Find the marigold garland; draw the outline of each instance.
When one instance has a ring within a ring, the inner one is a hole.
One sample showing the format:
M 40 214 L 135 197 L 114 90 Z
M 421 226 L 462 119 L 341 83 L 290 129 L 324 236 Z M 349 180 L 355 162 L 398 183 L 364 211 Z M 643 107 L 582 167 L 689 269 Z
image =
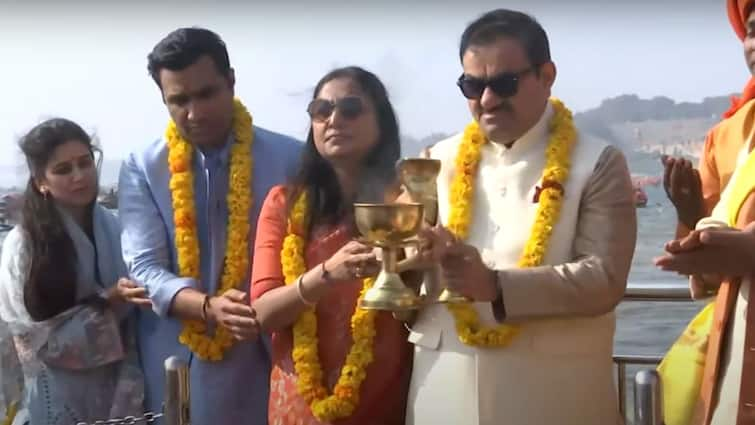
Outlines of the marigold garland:
M 554 110 L 554 114 L 549 123 L 550 136 L 545 153 L 546 161 L 542 176 L 538 207 L 532 230 L 517 265 L 521 268 L 534 267 L 543 263 L 553 229 L 560 215 L 563 197 L 563 190 L 570 171 L 572 149 L 576 141 L 576 132 L 571 112 L 560 100 L 553 98 L 550 101 Z M 465 129 L 455 160 L 455 173 L 450 188 L 450 207 L 448 228 L 459 239 L 467 239 L 471 222 L 475 180 L 481 155 L 481 148 L 487 141 L 476 122 L 472 122 Z M 519 332 L 518 326 L 504 324 L 492 326 L 481 325 L 478 313 L 474 306 L 468 303 L 455 303 L 446 305 L 454 318 L 459 340 L 466 345 L 485 347 L 506 347 Z
M 322 383 L 323 373 L 319 362 L 316 313 L 314 308 L 308 308 L 302 313 L 293 326 L 293 351 L 292 355 L 296 372 L 298 376 L 297 389 L 299 393 L 309 405 L 313 415 L 323 423 L 350 416 L 358 406 L 360 387 L 366 376 L 366 368 L 374 360 L 373 347 L 376 311 L 361 309 L 358 306 L 365 293 L 374 283 L 374 278 L 363 279 L 363 285 L 354 313 L 351 318 L 352 347 L 347 355 L 338 380 L 331 395 Z M 281 263 L 286 285 L 292 285 L 306 270 L 304 253 L 306 242 L 303 236 L 307 217 L 307 196 L 303 193 L 298 198 L 291 212 L 288 222 L 288 233 L 283 242 L 281 253 Z
M 240 100 L 235 99 L 232 124 L 234 141 L 231 147 L 227 203 L 229 214 L 228 218 L 226 252 L 222 277 L 216 295 L 222 294 L 242 282 L 247 274 L 249 262 L 249 210 L 252 202 L 251 181 L 253 162 L 251 156 L 253 140 L 252 117 Z M 168 160 L 171 176 L 169 185 L 174 213 L 175 237 L 179 274 L 183 277 L 200 278 L 200 252 L 196 226 L 196 209 L 194 199 L 192 161 L 193 146 L 180 135 L 175 122 L 170 120 L 165 133 L 168 149 Z M 235 341 L 229 331 L 218 325 L 213 335 L 208 335 L 206 323 L 199 321 L 184 321 L 179 340 L 201 359 L 208 361 L 220 361 Z

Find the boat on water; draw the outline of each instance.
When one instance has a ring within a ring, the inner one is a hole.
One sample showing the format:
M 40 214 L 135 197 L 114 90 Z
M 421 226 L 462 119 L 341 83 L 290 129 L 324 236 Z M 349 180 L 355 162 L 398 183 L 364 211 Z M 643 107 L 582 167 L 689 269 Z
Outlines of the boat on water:
M 642 187 L 636 184 L 633 189 L 635 190 L 633 194 L 635 206 L 638 208 L 642 208 L 646 207 L 648 202 L 648 198 L 646 193 Z
M 644 187 L 647 186 L 657 186 L 661 184 L 663 178 L 656 176 L 633 175 L 632 178 L 633 191 L 634 203 L 637 208 L 643 208 L 647 206 L 648 202 L 648 197 Z

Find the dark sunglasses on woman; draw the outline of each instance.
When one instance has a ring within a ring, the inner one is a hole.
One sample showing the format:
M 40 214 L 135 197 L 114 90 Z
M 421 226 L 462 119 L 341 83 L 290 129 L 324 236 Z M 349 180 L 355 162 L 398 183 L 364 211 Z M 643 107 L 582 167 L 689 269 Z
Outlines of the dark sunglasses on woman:
M 536 70 L 538 66 L 532 66 L 524 70 L 517 72 L 505 72 L 489 79 L 484 79 L 462 74 L 457 81 L 457 84 L 464 96 L 469 99 L 476 100 L 481 98 L 486 88 L 490 88 L 498 97 L 507 98 L 516 95 L 520 79 L 530 73 Z
M 307 111 L 312 121 L 321 122 L 328 120 L 336 109 L 346 119 L 351 120 L 356 118 L 362 114 L 364 110 L 364 102 L 360 97 L 352 96 L 348 96 L 335 100 L 319 99 L 313 99 L 308 106 Z

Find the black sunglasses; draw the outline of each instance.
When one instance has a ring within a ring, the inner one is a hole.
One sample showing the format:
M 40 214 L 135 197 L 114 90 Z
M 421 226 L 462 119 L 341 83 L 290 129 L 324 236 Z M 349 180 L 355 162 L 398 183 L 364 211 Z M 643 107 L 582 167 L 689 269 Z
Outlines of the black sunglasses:
M 308 106 L 307 111 L 312 121 L 321 122 L 328 120 L 336 109 L 346 119 L 351 120 L 356 118 L 364 112 L 364 102 L 360 97 L 352 96 L 347 96 L 334 101 L 323 99 L 313 99 Z
M 495 94 L 503 98 L 511 97 L 517 94 L 519 80 L 527 74 L 536 70 L 538 66 L 533 66 L 524 70 L 516 72 L 505 72 L 489 79 L 484 79 L 473 77 L 463 74 L 459 78 L 456 83 L 464 96 L 469 99 L 476 100 L 481 98 L 486 88 L 490 88 Z

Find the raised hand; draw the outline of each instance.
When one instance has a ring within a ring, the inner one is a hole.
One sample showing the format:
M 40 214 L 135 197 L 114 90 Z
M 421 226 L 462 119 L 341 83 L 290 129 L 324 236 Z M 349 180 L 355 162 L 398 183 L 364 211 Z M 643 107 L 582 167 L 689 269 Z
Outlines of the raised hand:
M 664 172 L 663 185 L 667 195 L 676 209 L 679 221 L 690 229 L 694 229 L 695 225 L 705 214 L 702 192 L 702 185 L 699 173 L 692 165 L 691 161 L 681 158 L 677 158 L 669 157 L 664 155 L 661 160 L 664 167 Z

